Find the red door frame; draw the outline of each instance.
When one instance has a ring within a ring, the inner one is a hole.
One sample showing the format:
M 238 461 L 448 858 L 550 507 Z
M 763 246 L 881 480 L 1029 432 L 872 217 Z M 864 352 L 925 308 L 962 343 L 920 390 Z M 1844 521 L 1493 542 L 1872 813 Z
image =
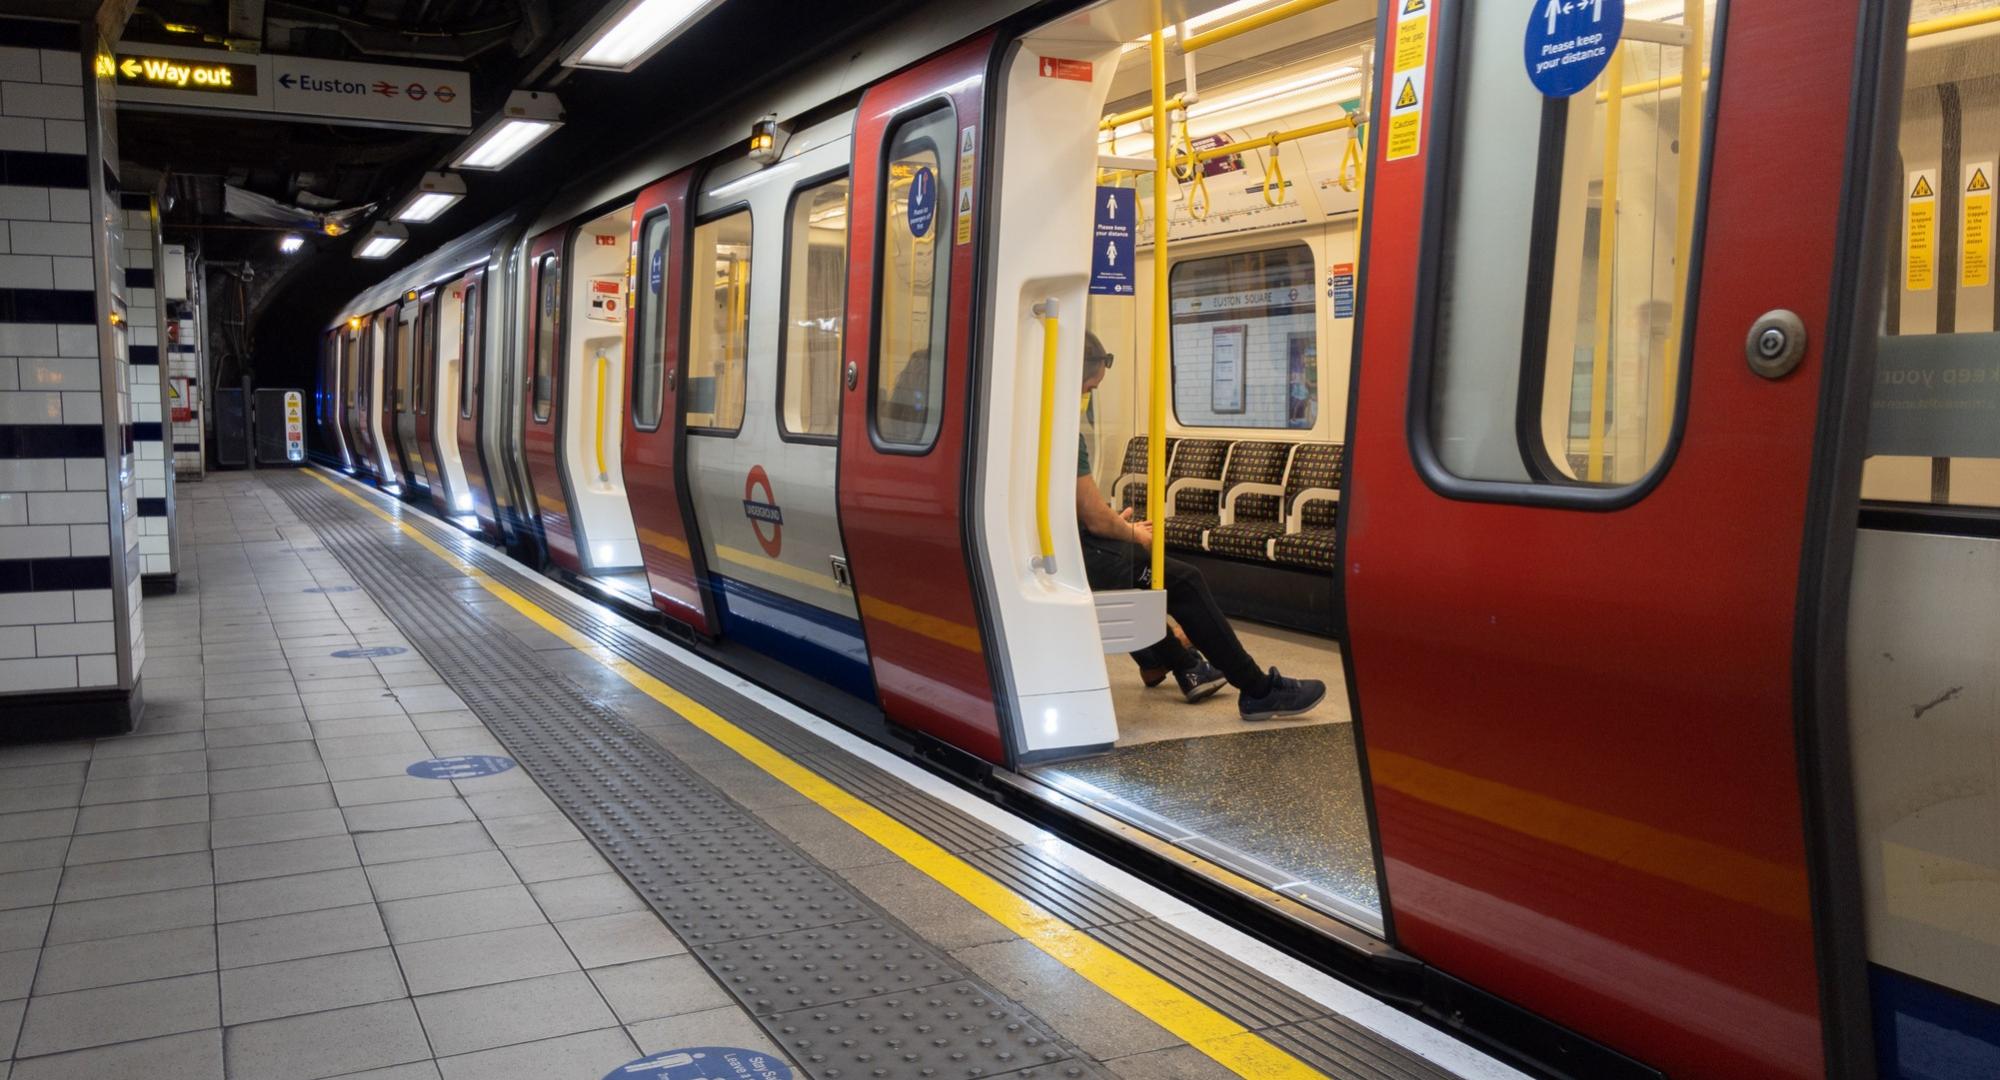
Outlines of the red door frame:
M 841 531 L 881 704 L 890 720 L 1000 764 L 1007 756 L 975 586 L 979 576 L 965 542 L 975 309 L 976 243 L 952 244 L 943 419 L 932 448 L 919 454 L 882 450 L 875 442 L 870 406 L 874 384 L 886 140 L 892 126 L 947 100 L 955 111 L 955 130 L 975 129 L 975 146 L 985 145 L 982 117 L 987 70 L 996 42 L 986 33 L 890 77 L 865 91 L 858 110 L 853 148 L 845 354 L 853 378 L 843 398 L 837 485 Z M 935 225 L 942 241 L 955 227 L 955 208 L 940 203 Z M 974 184 L 975 213 L 984 193 Z M 957 177 L 956 162 L 942 171 Z
M 1514 492 L 1439 477 L 1420 446 L 1437 279 L 1440 198 L 1450 145 L 1456 1 L 1431 5 L 1435 48 L 1422 153 L 1390 162 L 1379 139 L 1370 177 L 1365 324 L 1358 332 L 1342 547 L 1350 669 L 1379 829 L 1385 903 L 1395 943 L 1442 970 L 1678 1077 L 1813 1077 L 1870 1068 L 1859 930 L 1840 885 L 1840 813 L 1824 796 L 1846 780 L 1839 747 L 1815 751 L 1846 716 L 1825 715 L 1804 682 L 1816 664 L 1807 613 L 1822 615 L 1820 560 L 1838 558 L 1820 418 L 1869 360 L 1850 324 L 1874 319 L 1855 226 L 1867 204 L 1868 125 L 1852 116 L 1848 78 L 1870 94 L 1883 14 L 1840 0 L 1724 6 L 1726 57 L 1711 84 L 1709 182 L 1698 225 L 1681 427 L 1652 489 L 1597 507 L 1523 505 Z M 1770 308 L 1795 310 L 1810 330 L 1804 364 L 1775 382 L 1750 373 L 1743 354 L 1747 328 Z M 1386 17 L 1379 55 L 1393 56 Z
M 372 405 L 369 399 L 369 384 L 374 360 L 367 345 L 368 330 L 365 318 L 356 324 L 354 329 L 343 329 L 343 346 L 347 351 L 350 396 L 343 416 L 354 452 L 353 465 L 356 471 L 364 475 L 373 475 L 376 469 L 376 450 L 368 421 L 368 411 Z
M 585 573 L 577 551 L 571 510 L 560 459 L 560 422 L 563 406 L 564 343 L 563 338 L 563 311 L 568 290 L 566 276 L 561 283 L 552 313 L 542 310 L 541 289 L 545 257 L 552 260 L 558 274 L 564 273 L 565 245 L 570 227 L 561 224 L 530 240 L 524 300 L 529 309 L 523 346 L 523 452 L 531 481 L 536 513 L 550 560 L 573 574 Z M 550 404 L 546 419 L 536 419 L 534 403 L 535 355 L 541 321 L 547 317 L 555 322 L 554 353 L 550 362 Z
M 413 350 L 420 359 L 419 377 L 413 379 L 413 404 L 418 451 L 433 507 L 440 516 L 451 517 L 454 512 L 445 488 L 436 412 L 437 382 L 442 373 L 439 349 L 440 336 L 437 318 L 440 307 L 438 296 L 441 289 L 450 289 L 452 282 L 423 291 L 418 301 L 420 313 L 412 334 Z
M 686 435 L 678 390 L 683 365 L 689 228 L 687 216 L 694 171 L 689 168 L 648 186 L 638 194 L 633 209 L 631 245 L 636 303 L 628 307 L 625 366 L 628 378 L 622 456 L 624 480 L 654 607 L 705 636 L 719 631 L 695 530 L 693 509 L 684 475 Z M 648 303 L 662 305 L 662 369 L 658 423 L 651 431 L 637 425 L 640 326 Z M 663 280 L 656 294 L 650 286 L 650 266 L 640 266 L 646 219 L 660 213 L 668 215 L 667 238 L 661 251 Z
M 489 474 L 479 439 L 479 425 L 483 410 L 484 347 L 487 337 L 485 327 L 488 273 L 485 266 L 468 271 L 462 280 L 468 298 L 462 306 L 461 375 L 462 391 L 459 397 L 459 412 L 453 419 L 453 436 L 456 440 L 472 503 L 472 512 L 486 538 L 497 543 L 502 538 Z

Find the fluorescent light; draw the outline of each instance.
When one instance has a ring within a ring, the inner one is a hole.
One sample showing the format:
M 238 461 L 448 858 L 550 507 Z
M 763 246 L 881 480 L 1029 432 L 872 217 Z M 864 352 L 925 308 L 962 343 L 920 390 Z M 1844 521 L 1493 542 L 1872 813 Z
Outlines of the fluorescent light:
M 408 238 L 408 231 L 401 226 L 385 223 L 377 223 L 363 235 L 354 252 L 355 258 L 370 259 L 386 258 L 406 242 Z
M 1253 106 L 1264 106 L 1298 94 L 1331 86 L 1358 75 L 1358 69 L 1348 65 L 1338 65 L 1275 84 L 1254 87 L 1241 93 L 1216 98 L 1204 97 L 1186 109 L 1188 120 L 1210 119 L 1219 115 Z M 1100 131 L 1098 142 L 1105 144 L 1134 137 L 1146 132 L 1147 121 L 1141 120 L 1122 125 L 1114 131 Z M 1284 115 L 1301 111 L 1306 105 L 1293 104 L 1274 110 L 1260 110 L 1268 115 Z
M 450 207 L 465 197 L 466 189 L 463 179 L 451 173 L 431 172 L 425 174 L 417 190 L 410 195 L 392 216 L 398 221 L 424 223 L 433 220 Z
M 618 11 L 605 20 L 563 61 L 566 66 L 631 71 L 718 4 L 721 0 L 627 0 Z
M 296 253 L 302 249 L 304 245 L 303 237 L 295 233 L 288 233 L 279 240 L 279 249 L 282 254 L 290 255 Z
M 1184 23 L 1189 31 L 1199 31 L 1210 25 L 1275 4 L 1279 0 L 1237 0 L 1235 2 L 1189 18 Z M 1150 38 L 1125 43 L 1121 48 L 1121 52 L 1129 52 L 1148 47 Z M 1162 34 L 1164 39 L 1171 39 L 1177 36 L 1176 26 L 1164 27 Z
M 488 120 L 468 141 L 451 164 L 455 168 L 494 170 L 502 168 L 560 126 L 564 118 L 560 102 L 554 95 L 527 91 L 513 91 L 501 112 Z

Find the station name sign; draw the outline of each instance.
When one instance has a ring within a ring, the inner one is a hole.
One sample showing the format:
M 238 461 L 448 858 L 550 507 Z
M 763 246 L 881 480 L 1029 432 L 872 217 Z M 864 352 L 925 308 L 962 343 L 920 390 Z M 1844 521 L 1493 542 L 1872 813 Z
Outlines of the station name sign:
M 465 71 L 151 45 L 143 51 L 123 51 L 99 58 L 99 73 L 114 79 L 120 108 L 199 112 L 218 111 L 280 120 L 444 131 L 469 131 L 471 118 L 470 75 Z

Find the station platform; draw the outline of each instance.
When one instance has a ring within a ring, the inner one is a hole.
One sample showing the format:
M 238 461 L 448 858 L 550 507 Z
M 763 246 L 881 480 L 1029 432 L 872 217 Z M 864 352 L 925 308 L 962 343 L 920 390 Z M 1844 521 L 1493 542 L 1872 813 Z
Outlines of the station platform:
M 1311 1077 L 1484 1080 L 1522 1075 L 1430 1026 L 1232 929 L 1039 828 L 522 568 L 444 524 L 339 477 L 310 471 L 218 474 L 179 493 L 187 558 L 179 593 L 144 601 L 146 712 L 137 734 L 88 742 L 0 747 L 0 1080 L 167 1077 L 177 1080 L 596 1080 L 600 1078 Z

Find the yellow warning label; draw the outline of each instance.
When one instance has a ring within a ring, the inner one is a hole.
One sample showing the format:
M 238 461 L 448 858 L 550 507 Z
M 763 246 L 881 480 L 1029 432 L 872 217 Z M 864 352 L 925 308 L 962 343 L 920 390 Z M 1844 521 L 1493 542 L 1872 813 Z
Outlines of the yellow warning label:
M 1396 108 L 1409 108 L 1418 104 L 1418 99 L 1416 94 L 1413 80 L 1405 78 L 1401 89 L 1398 94 L 1395 104 Z
M 1417 81 L 1422 78 L 1423 69 L 1419 68 L 1414 74 L 1401 76 L 1402 82 L 1392 106 L 1388 120 L 1385 153 L 1388 160 L 1397 160 L 1415 156 L 1420 150 L 1423 112 L 1416 88 Z
M 1394 52 L 1394 66 L 1396 71 L 1404 71 L 1425 65 L 1428 48 L 1428 16 L 1415 13 L 1422 11 L 1422 0 L 1411 0 L 1417 5 L 1414 11 L 1406 6 L 1403 18 L 1398 21 Z
M 1992 241 L 1994 198 L 1990 178 L 1994 163 L 1973 163 L 1965 167 L 1966 175 L 1962 213 L 1960 286 L 1964 288 L 1986 287 L 1992 284 Z
M 1906 205 L 1905 255 L 1905 289 L 1909 291 L 1928 291 L 1934 287 L 1936 228 L 1935 218 L 1936 200 L 1930 169 L 1914 173 Z
M 1426 7 L 1426 0 L 1406 0 L 1401 13 L 1405 15 L 1417 14 L 1425 11 Z

